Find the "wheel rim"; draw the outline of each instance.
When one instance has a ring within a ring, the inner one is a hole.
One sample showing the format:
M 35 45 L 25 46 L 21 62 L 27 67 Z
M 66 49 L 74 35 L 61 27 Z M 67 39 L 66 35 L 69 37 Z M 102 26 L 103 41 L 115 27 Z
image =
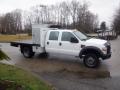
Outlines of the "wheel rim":
M 86 61 L 86 64 L 91 67 L 95 66 L 95 59 L 92 57 L 88 57 Z

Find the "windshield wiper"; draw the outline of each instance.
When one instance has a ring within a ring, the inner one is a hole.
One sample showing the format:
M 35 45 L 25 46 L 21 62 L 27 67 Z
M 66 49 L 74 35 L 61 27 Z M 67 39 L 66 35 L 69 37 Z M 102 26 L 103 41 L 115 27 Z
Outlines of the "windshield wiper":
M 85 38 L 87 39 L 82 39 L 82 41 L 85 41 L 92 38 L 90 37 Z
M 81 39 L 82 41 L 86 41 L 88 39 Z

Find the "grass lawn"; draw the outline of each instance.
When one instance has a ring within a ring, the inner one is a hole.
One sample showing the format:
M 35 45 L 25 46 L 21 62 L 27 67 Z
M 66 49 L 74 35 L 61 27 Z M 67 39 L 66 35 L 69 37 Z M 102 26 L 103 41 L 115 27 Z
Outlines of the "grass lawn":
M 26 35 L 28 34 L 19 34 L 15 35 L 0 35 L 0 42 L 8 42 L 15 41 L 24 40 L 31 39 L 33 37 Z
M 0 86 L 1 84 L 2 86 L 1 82 L 5 81 L 6 83 L 6 81 L 13 82 L 17 85 L 21 85 L 23 89 L 19 89 L 22 90 L 53 90 L 50 88 L 53 88 L 47 85 L 43 82 L 39 80 L 35 77 L 33 76 L 29 73 L 21 69 L 17 68 L 13 66 L 2 64 L 0 64 Z M 4 90 L 17 90 L 12 88 L 14 88 L 14 85 L 12 85 L 13 87 L 6 89 Z

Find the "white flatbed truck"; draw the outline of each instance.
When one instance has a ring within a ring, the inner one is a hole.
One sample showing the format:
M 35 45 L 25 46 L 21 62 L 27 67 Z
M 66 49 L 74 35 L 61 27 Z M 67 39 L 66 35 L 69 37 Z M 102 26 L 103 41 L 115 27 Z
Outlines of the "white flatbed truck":
M 111 56 L 111 46 L 109 42 L 105 40 L 93 38 L 88 38 L 87 36 L 80 32 L 76 30 L 61 29 L 55 28 L 49 28 L 52 26 L 48 24 L 43 25 L 41 24 L 35 24 L 33 25 L 32 26 L 32 41 L 30 42 L 25 41 L 23 42 L 11 42 L 11 46 L 18 47 L 20 47 L 20 50 L 24 57 L 29 58 L 33 57 L 36 52 L 39 53 L 50 53 L 55 54 L 53 53 L 60 54 L 71 55 L 79 57 L 81 60 L 82 58 L 85 65 L 86 66 L 92 68 L 99 66 L 101 58 L 103 60 L 109 59 Z

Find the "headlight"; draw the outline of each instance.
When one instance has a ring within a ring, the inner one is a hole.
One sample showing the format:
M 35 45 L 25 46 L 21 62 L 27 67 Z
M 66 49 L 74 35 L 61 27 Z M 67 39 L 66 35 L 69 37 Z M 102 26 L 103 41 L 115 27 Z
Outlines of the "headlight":
M 107 47 L 103 47 L 102 50 L 104 54 L 107 54 Z
M 103 45 L 106 47 L 102 48 L 102 50 L 105 54 L 110 53 L 111 49 L 111 45 L 110 42 L 107 42 Z
M 110 42 L 106 42 L 104 45 L 105 47 L 106 45 L 106 47 L 111 45 Z
M 101 51 L 107 51 L 107 48 L 105 47 L 101 49 L 103 50 Z

